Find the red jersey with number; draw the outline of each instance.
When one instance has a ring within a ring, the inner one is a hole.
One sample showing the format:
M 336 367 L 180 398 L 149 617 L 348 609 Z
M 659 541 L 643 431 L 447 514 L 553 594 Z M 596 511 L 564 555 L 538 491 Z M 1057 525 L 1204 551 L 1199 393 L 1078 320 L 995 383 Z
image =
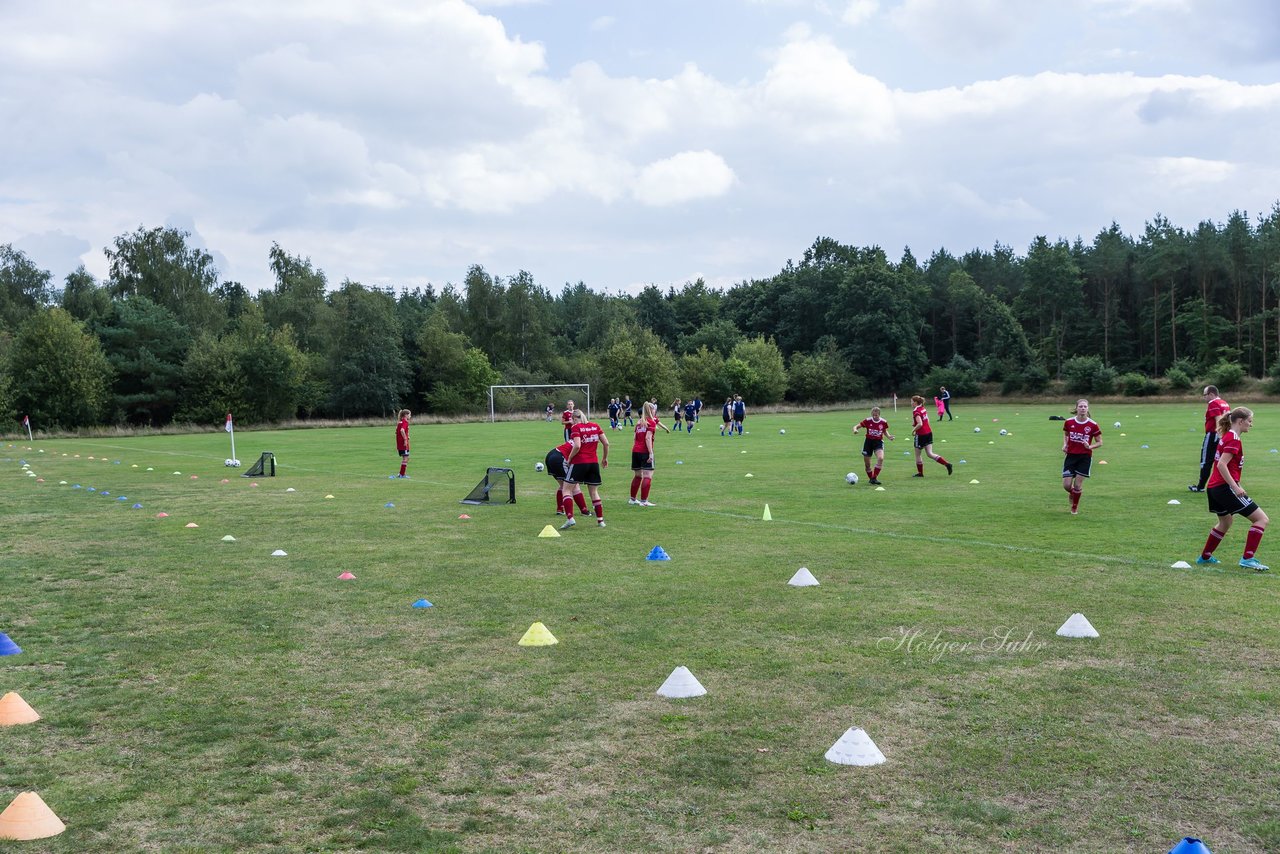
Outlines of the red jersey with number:
M 570 435 L 571 440 L 578 439 L 580 444 L 579 450 L 572 458 L 571 463 L 598 463 L 597 449 L 603 435 L 603 430 L 599 425 L 593 422 L 584 422 L 573 426 Z
M 1063 430 L 1066 436 L 1066 454 L 1092 455 L 1092 449 L 1091 444 L 1093 437 L 1101 435 L 1102 431 L 1099 425 L 1090 418 L 1081 423 L 1077 418 L 1073 417 L 1065 421 Z
M 400 420 L 397 426 L 396 435 L 397 447 L 398 451 L 409 451 L 409 422 L 406 420 Z
M 867 438 L 874 440 L 882 440 L 887 432 L 887 421 L 881 419 L 877 420 L 875 419 L 867 418 L 858 423 L 858 427 L 865 429 Z
M 1218 428 L 1218 421 L 1220 417 L 1230 411 L 1230 405 L 1221 398 L 1215 398 L 1207 404 L 1205 419 L 1205 433 L 1216 433 Z
M 1232 430 L 1226 430 L 1219 440 L 1215 454 L 1215 463 L 1212 469 L 1210 477 L 1207 483 L 1208 488 L 1226 484 L 1226 480 L 1221 475 L 1217 463 L 1223 454 L 1228 453 L 1232 455 L 1227 464 L 1228 470 L 1238 485 L 1241 480 L 1241 471 L 1243 460 L 1243 450 L 1241 437 Z
M 931 433 L 927 411 L 922 404 L 913 410 L 913 425 L 916 419 L 919 419 L 919 427 L 913 427 L 913 434 L 918 435 L 922 435 Z
M 567 428 L 571 425 L 573 417 L 573 411 L 568 409 L 562 412 L 562 425 Z
M 646 436 L 652 435 L 656 439 L 657 422 L 656 419 L 640 418 L 635 427 L 635 437 L 633 445 L 633 452 L 644 452 L 650 449 L 647 441 Z

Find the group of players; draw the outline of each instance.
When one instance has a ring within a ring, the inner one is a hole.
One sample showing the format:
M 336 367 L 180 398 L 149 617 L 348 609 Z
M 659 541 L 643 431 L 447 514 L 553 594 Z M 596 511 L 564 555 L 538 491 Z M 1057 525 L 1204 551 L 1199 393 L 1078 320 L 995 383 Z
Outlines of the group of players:
M 1221 563 L 1213 554 L 1238 515 L 1250 521 L 1240 566 L 1262 572 L 1270 569 L 1254 557 L 1270 519 L 1248 495 L 1240 483 L 1244 452 L 1241 438 L 1253 427 L 1253 411 L 1245 407 L 1230 408 L 1212 384 L 1202 390 L 1206 408 L 1198 483 L 1187 486 L 1190 491 L 1207 495 L 1209 511 L 1219 519 L 1211 530 L 1196 563 L 1204 566 Z M 587 508 L 582 486 L 588 489 L 598 527 L 606 527 L 600 493 L 601 469 L 608 466 L 609 443 L 606 432 L 569 401 L 562 415 L 565 441 L 546 454 L 545 470 L 557 482 L 556 513 L 567 517 L 561 529 L 576 526 L 575 507 L 585 515 Z M 628 504 L 648 507 L 654 469 L 654 440 L 658 429 L 670 432 L 657 418 L 657 398 L 644 402 L 641 418 L 633 420 L 631 397 L 609 401 L 610 428 L 634 427 L 631 466 L 633 474 Z M 1078 399 L 1073 417 L 1064 420 L 1062 486 L 1068 494 L 1072 516 L 1078 514 L 1084 481 L 1090 477 L 1093 452 L 1103 445 L 1101 426 L 1090 417 L 1088 399 Z M 877 486 L 884 463 L 884 440 L 895 441 L 878 407 L 872 407 L 870 416 L 852 427 L 854 436 L 865 430 L 862 455 L 869 483 Z M 912 430 L 917 478 L 924 478 L 923 458 L 927 457 L 953 473 L 953 465 L 933 451 L 933 435 L 923 397 L 915 394 L 912 399 Z M 722 409 L 721 435 L 742 435 L 746 408 L 739 394 L 727 398 Z M 396 431 L 397 450 L 401 458 L 399 478 L 407 478 L 410 411 L 402 409 Z M 682 405 L 678 398 L 672 407 L 678 425 L 682 415 L 690 433 L 700 414 L 700 399 Z

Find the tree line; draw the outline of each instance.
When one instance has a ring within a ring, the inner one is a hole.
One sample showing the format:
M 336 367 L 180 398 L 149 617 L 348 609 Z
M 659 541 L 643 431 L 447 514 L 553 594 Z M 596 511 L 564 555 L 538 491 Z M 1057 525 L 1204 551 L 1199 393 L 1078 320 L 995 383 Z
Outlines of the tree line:
M 753 403 L 837 401 L 946 385 L 956 394 L 975 393 L 982 382 L 999 382 L 1004 392 L 1037 392 L 1059 378 L 1074 392 L 1146 394 L 1211 376 L 1226 387 L 1246 376 L 1280 375 L 1280 208 L 1252 220 L 1241 211 L 1187 230 L 1156 215 L 1135 238 L 1113 223 L 1089 241 L 1036 238 L 1021 256 L 1005 244 L 956 256 L 941 248 L 921 263 L 908 248 L 894 261 L 879 247 L 857 247 L 821 237 L 773 276 L 717 290 L 698 280 L 678 288 L 649 286 L 634 295 L 599 293 L 580 281 L 553 292 L 522 271 L 505 279 L 473 265 L 459 284 L 398 289 L 369 287 L 346 279 L 332 288 L 324 271 L 273 243 L 267 255 L 274 286 L 254 294 L 235 281 L 222 281 L 210 255 L 177 228 L 144 228 L 119 236 L 104 250 L 109 272 L 101 282 L 80 266 L 56 288 L 49 273 L 12 245 L 0 245 L 0 419 L 8 424 L 28 413 L 43 428 L 113 424 L 160 426 L 176 421 L 216 423 L 231 409 L 240 423 L 265 423 L 293 418 L 389 416 L 401 407 L 444 415 L 482 411 L 490 384 L 591 383 L 598 397 L 628 394 L 637 399 L 699 396 L 714 403 L 735 392 Z

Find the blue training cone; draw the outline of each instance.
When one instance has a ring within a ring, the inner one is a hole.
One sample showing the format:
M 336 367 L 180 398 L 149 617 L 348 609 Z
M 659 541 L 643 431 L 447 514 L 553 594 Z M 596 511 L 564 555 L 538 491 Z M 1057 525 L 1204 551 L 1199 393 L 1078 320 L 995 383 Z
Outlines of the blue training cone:
M 395 504 L 391 502 L 387 502 L 384 506 L 386 508 L 394 508 Z
M 1184 837 L 1175 847 L 1170 850 L 1169 854 L 1211 854 L 1210 849 L 1202 843 L 1201 839 L 1190 837 Z
M 424 598 L 422 598 L 414 602 L 412 605 L 413 608 L 428 608 L 433 607 L 432 603 Z
M 15 655 L 21 653 L 22 649 L 4 633 L 0 631 L 0 656 L 11 655 Z
M 670 557 L 660 545 L 655 545 L 655 546 L 648 555 L 646 559 L 652 561 L 666 561 L 671 559 Z
M 132 509 L 142 509 L 143 505 L 142 506 L 140 503 L 136 503 L 132 505 Z

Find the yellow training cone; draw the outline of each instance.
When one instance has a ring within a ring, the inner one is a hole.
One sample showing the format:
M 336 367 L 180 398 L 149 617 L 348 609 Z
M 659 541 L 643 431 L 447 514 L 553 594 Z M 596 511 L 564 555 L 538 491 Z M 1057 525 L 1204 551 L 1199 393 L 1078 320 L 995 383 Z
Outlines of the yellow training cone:
M 763 521 L 772 521 L 772 518 L 769 506 L 766 502 L 762 518 Z
M 25 792 L 18 795 L 0 815 L 0 839 L 33 840 L 55 836 L 62 833 L 67 827 L 35 792 Z
M 538 536 L 541 538 L 555 537 L 559 537 L 561 536 L 553 525 L 547 524 Z
M 31 723 L 39 720 L 40 716 L 17 692 L 9 692 L 0 698 L 0 726 L 7 726 Z
M 523 646 L 540 646 L 553 645 L 559 642 L 541 622 L 535 622 L 530 627 L 518 643 Z

